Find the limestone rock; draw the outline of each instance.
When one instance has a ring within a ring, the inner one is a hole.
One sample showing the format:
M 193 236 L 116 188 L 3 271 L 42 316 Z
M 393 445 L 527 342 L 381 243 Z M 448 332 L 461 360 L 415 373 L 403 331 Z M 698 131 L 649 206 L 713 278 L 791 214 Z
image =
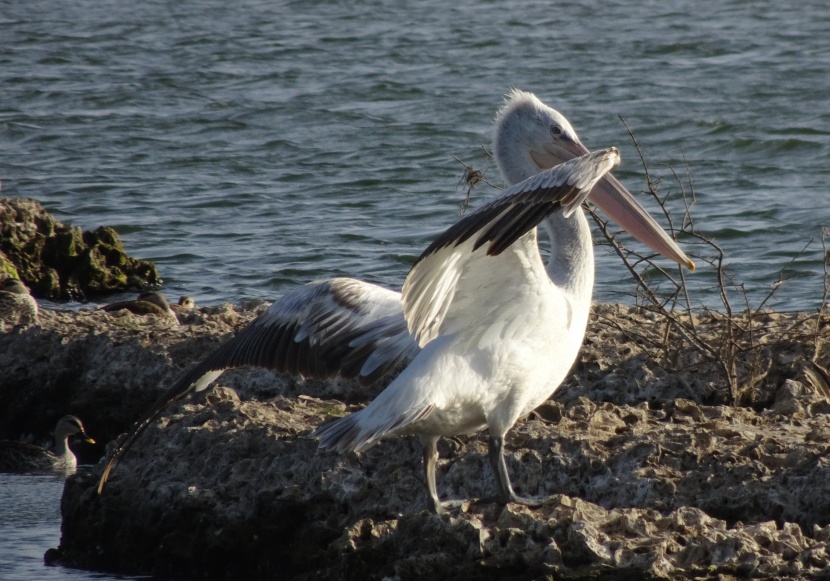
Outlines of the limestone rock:
M 563 407 L 558 425 L 535 419 L 521 424 L 510 439 L 510 469 L 518 492 L 525 494 L 560 494 L 539 509 L 468 504 L 457 514 L 439 517 L 426 512 L 418 443 L 411 439 L 389 440 L 359 456 L 319 452 L 306 435 L 330 415 L 344 413 L 338 403 L 313 397 L 276 397 L 272 402 L 242 401 L 232 389 L 219 387 L 204 400 L 181 405 L 148 431 L 99 497 L 95 490 L 97 471 L 68 482 L 63 501 L 64 525 L 60 556 L 74 566 L 183 577 L 364 579 L 403 578 L 594 578 L 607 574 L 660 579 L 725 576 L 796 577 L 828 573 L 827 541 L 818 539 L 830 522 L 830 479 L 827 442 L 804 444 L 807 434 L 830 427 L 827 414 L 817 414 L 795 427 L 785 416 L 687 403 L 668 411 L 582 400 Z M 446 498 L 484 497 L 493 492 L 484 437 L 462 438 L 442 450 L 438 485 Z
M 428 513 L 417 439 L 393 438 L 359 455 L 321 452 L 308 436 L 321 423 L 365 405 L 383 386 L 366 389 L 349 382 L 314 382 L 245 368 L 224 374 L 214 389 L 172 405 L 142 436 L 114 472 L 102 496 L 95 491 L 101 464 L 68 480 L 62 502 L 63 527 L 60 547 L 48 553 L 51 562 L 92 569 L 183 578 L 316 579 L 446 579 L 611 578 L 676 579 L 749 577 L 811 579 L 830 575 L 830 405 L 827 395 L 801 381 L 800 365 L 827 337 L 826 329 L 800 314 L 769 316 L 760 324 L 819 330 L 821 336 L 765 336 L 756 353 L 768 353 L 768 360 L 741 359 L 738 369 L 763 369 L 763 377 L 744 372 L 753 405 L 728 405 L 717 364 L 683 342 L 661 352 L 644 338 L 649 320 L 638 308 L 597 305 L 580 361 L 565 386 L 508 434 L 508 469 L 519 495 L 555 495 L 539 509 L 466 503 L 458 513 L 439 517 Z M 0 336 L 0 427 L 21 430 L 19 417 L 38 418 L 59 412 L 82 414 L 90 434 L 102 441 L 117 437 L 180 374 L 267 306 L 196 308 L 175 328 L 135 314 L 114 318 L 97 311 L 65 312 L 41 311 L 40 325 Z M 438 485 L 443 498 L 475 499 L 493 494 L 485 434 L 441 440 Z M 697 320 L 701 332 L 719 336 L 718 317 Z M 827 355 L 822 346 L 818 362 L 827 367 Z

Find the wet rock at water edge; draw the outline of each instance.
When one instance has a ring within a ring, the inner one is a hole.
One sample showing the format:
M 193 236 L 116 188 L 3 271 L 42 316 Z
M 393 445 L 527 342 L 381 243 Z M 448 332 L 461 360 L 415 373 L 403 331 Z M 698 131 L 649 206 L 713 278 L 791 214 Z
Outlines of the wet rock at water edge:
M 62 223 L 45 210 L 38 201 L 19 198 L 2 198 L 0 202 L 0 251 L 6 260 L 2 261 L 3 271 L 14 270 L 17 277 L 27 284 L 35 297 L 53 300 L 82 300 L 112 293 L 161 285 L 161 279 L 155 266 L 149 261 L 128 257 L 118 234 L 113 228 L 102 226 L 93 231 L 82 232 L 80 228 Z

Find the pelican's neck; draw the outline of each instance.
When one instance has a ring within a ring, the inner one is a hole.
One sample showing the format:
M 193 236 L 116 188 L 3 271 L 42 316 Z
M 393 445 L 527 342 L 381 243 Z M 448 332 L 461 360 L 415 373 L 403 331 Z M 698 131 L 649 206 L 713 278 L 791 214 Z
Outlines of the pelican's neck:
M 499 127 L 494 140 L 494 157 L 501 173 L 508 185 L 514 185 L 540 172 L 539 168 L 532 159 L 528 149 L 518 144 L 519 137 L 511 134 L 519 130 L 511 126 Z
M 547 266 L 547 272 L 553 283 L 560 289 L 570 295 L 571 302 L 586 313 L 590 307 L 594 278 L 594 261 L 591 231 L 584 213 L 580 207 L 568 218 L 563 217 L 562 212 L 558 211 L 542 222 L 541 226 L 547 230 L 551 244 L 551 256 Z M 520 128 L 513 124 L 499 125 L 494 141 L 494 156 L 507 183 L 512 185 L 539 173 L 540 169 L 530 156 L 528 148 L 520 146 Z
M 559 210 L 540 224 L 546 229 L 550 240 L 550 258 L 547 265 L 547 272 L 553 283 L 561 290 L 569 295 L 574 307 L 586 312 L 590 308 L 594 277 L 594 259 L 591 230 L 583 211 L 580 207 L 568 219 Z

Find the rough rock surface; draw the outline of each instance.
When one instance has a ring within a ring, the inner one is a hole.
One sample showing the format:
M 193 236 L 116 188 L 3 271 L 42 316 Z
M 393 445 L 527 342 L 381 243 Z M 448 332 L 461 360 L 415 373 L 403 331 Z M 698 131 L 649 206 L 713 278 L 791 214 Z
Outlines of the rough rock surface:
M 41 309 L 37 326 L 8 328 L 9 332 L 0 334 L 0 439 L 17 439 L 28 434 L 38 441 L 51 441 L 55 422 L 68 412 L 81 417 L 91 434 L 100 444 L 96 447 L 85 446 L 78 450 L 80 460 L 95 461 L 103 454 L 103 445 L 125 431 L 185 367 L 201 359 L 237 329 L 251 321 L 268 304 L 252 301 L 247 310 L 239 312 L 229 304 L 179 314 L 181 325 L 172 325 L 164 319 L 133 314 L 126 310 L 110 313 L 97 309 L 83 309 L 78 312 Z M 229 372 L 226 377 L 237 375 L 251 378 L 249 389 L 256 390 L 256 377 L 269 377 L 273 383 L 273 375 L 262 370 L 248 370 L 241 372 Z
M 27 284 L 35 297 L 54 300 L 69 299 L 79 300 L 112 293 L 159 285 L 161 280 L 155 266 L 149 261 L 131 258 L 125 252 L 119 236 L 111 227 L 100 227 L 93 231 L 82 232 L 80 228 L 63 224 L 46 211 L 38 201 L 16 198 L 0 198 L 0 266 L 2 270 Z
M 552 399 L 510 431 L 508 468 L 520 495 L 558 495 L 539 509 L 466 503 L 456 515 L 428 515 L 417 439 L 400 438 L 384 442 L 359 456 L 319 452 L 308 434 L 322 422 L 365 404 L 382 386 L 365 389 L 347 382 L 310 382 L 247 369 L 224 374 L 215 390 L 175 405 L 145 432 L 115 472 L 101 497 L 95 489 L 101 464 L 68 480 L 62 501 L 63 533 L 60 548 L 49 552 L 48 559 L 74 567 L 185 578 L 389 579 L 444 578 L 448 579 L 609 578 L 674 579 L 750 577 L 803 579 L 830 576 L 830 402 L 800 376 L 801 362 L 813 357 L 826 366 L 828 326 L 806 315 L 764 314 L 755 318 L 756 349 L 742 354 L 735 366 L 744 388 L 735 406 L 715 363 L 686 342 L 654 339 L 667 336 L 654 315 L 634 308 L 600 304 L 595 308 L 586 343 L 573 374 Z M 0 336 L 0 411 L 3 426 L 19 413 L 75 413 L 82 416 L 91 436 L 105 441 L 124 429 L 181 372 L 265 307 L 199 309 L 171 329 L 146 316 L 42 312 L 40 326 Z M 441 441 L 438 486 L 443 498 L 480 498 L 493 493 L 484 434 Z M 701 336 L 720 337 L 722 318 L 716 315 L 696 319 Z

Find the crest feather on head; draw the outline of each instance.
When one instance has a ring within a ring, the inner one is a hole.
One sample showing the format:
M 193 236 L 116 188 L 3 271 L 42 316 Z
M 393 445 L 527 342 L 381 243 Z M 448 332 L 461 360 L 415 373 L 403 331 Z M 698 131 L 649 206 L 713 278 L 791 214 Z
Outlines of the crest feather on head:
M 521 106 L 525 106 L 537 109 L 544 107 L 544 104 L 532 93 L 521 90 L 514 86 L 504 97 L 504 103 L 496 115 L 495 122 L 498 126 L 499 121 L 508 114 Z

